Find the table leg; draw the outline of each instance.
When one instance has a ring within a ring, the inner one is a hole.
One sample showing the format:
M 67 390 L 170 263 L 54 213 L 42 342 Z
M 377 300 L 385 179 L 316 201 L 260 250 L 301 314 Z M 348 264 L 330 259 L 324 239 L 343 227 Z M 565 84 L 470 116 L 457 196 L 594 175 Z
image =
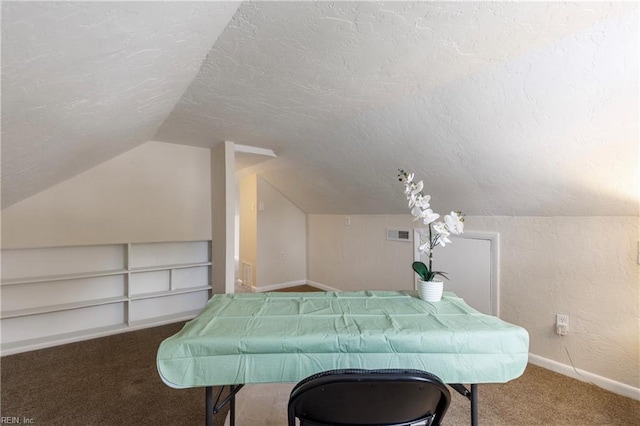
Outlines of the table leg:
M 230 401 L 230 426 L 235 426 L 235 394 L 233 394 Z
M 213 418 L 213 391 L 212 386 L 207 386 L 206 389 L 206 406 L 205 425 L 208 426 L 212 426 Z
M 478 426 L 478 384 L 471 384 L 471 390 L 469 391 L 466 387 L 461 384 L 450 384 L 448 385 L 470 401 L 470 408 L 471 426 Z
M 471 406 L 471 426 L 478 426 L 478 384 L 471 384 L 471 394 L 470 398 Z
M 221 401 L 222 394 L 225 386 L 220 387 L 214 402 L 213 391 L 213 387 L 209 386 L 205 387 L 206 399 L 206 403 L 205 426 L 213 426 L 213 418 L 228 402 L 230 405 L 230 426 L 235 426 L 235 394 L 244 386 L 242 383 L 238 385 L 229 385 L 229 395 Z

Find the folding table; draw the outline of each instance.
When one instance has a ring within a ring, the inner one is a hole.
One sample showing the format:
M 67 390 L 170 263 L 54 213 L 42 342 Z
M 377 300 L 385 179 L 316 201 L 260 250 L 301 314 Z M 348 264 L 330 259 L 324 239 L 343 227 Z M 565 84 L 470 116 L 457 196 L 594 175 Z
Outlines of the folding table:
M 234 418 L 234 396 L 244 384 L 290 382 L 295 383 L 313 374 L 331 369 L 352 368 L 378 369 L 391 368 L 419 369 L 433 373 L 471 401 L 471 424 L 477 425 L 477 383 L 503 383 L 521 376 L 527 364 L 529 337 L 525 329 L 477 311 L 454 294 L 445 292 L 441 302 L 431 303 L 420 300 L 414 291 L 363 291 L 352 292 L 219 294 L 213 296 L 199 315 L 187 323 L 181 331 L 161 343 L 157 355 L 157 368 L 163 381 L 172 388 L 206 387 L 206 424 L 211 426 L 213 416 L 225 403 L 230 403 L 232 426 Z M 231 386 L 230 395 L 221 401 L 219 392 L 214 404 L 212 386 Z M 470 383 L 470 391 L 462 385 Z

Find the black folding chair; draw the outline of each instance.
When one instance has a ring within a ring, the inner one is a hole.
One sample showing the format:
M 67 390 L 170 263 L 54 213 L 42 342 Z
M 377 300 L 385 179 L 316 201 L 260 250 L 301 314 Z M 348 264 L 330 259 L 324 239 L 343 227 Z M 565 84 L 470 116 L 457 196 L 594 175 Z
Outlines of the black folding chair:
M 423 371 L 390 369 L 376 370 L 347 369 L 322 372 L 309 377 L 298 383 L 291 392 L 288 405 L 288 426 L 296 426 L 296 417 L 302 426 L 343 426 L 363 425 L 406 426 L 415 424 L 440 425 L 450 403 L 450 394 L 448 388 L 434 375 Z

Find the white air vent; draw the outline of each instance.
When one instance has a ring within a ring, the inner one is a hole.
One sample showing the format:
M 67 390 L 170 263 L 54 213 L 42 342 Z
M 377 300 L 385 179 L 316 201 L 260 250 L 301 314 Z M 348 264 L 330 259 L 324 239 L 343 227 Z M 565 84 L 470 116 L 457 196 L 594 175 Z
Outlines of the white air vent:
M 395 241 L 410 242 L 411 240 L 410 235 L 410 231 L 408 230 L 403 230 L 387 229 L 387 240 Z

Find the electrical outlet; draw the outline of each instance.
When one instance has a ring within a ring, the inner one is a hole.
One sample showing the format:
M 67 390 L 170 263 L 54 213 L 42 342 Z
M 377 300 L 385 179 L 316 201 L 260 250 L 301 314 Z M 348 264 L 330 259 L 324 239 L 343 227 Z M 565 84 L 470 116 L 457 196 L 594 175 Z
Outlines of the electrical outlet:
M 285 256 L 285 252 L 281 252 L 280 255 L 280 259 L 285 259 L 286 255 Z
M 556 333 L 561 336 L 563 336 L 567 334 L 569 330 L 569 316 L 570 315 L 557 313 L 556 318 Z

